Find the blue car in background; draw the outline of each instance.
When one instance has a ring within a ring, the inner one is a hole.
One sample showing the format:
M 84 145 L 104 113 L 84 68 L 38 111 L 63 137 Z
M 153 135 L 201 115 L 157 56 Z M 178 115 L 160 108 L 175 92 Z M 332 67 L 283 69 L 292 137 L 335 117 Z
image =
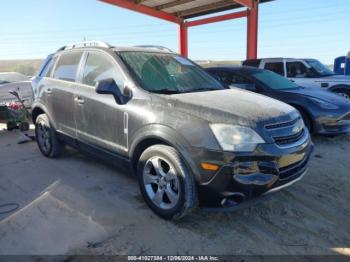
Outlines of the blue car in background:
M 341 56 L 336 58 L 334 62 L 334 70 L 333 70 L 335 74 L 342 75 L 349 75 L 350 77 L 350 51 L 349 54 L 346 56 Z
M 322 135 L 337 135 L 346 133 L 350 133 L 350 101 L 338 95 L 325 90 L 319 89 L 301 87 L 281 76 L 271 71 L 252 67 L 223 66 L 223 67 L 206 68 L 207 71 L 222 83 L 231 88 L 240 88 L 259 93 L 284 102 L 295 107 L 301 114 L 306 125 L 311 133 Z M 250 106 L 254 107 L 254 103 Z

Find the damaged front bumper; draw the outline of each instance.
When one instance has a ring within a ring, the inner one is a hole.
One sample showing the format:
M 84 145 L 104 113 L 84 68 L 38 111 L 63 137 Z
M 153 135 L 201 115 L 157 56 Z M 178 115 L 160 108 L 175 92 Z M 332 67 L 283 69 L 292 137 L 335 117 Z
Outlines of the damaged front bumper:
M 313 145 L 309 137 L 303 143 L 292 147 L 280 147 L 275 144 L 261 144 L 253 153 L 246 153 L 214 152 L 197 149 L 194 155 L 197 163 L 204 162 L 212 163 L 220 166 L 220 169 L 214 173 L 202 170 L 202 175 L 200 181 L 197 181 L 199 194 L 200 206 L 208 208 L 234 208 L 265 194 L 279 190 L 292 184 L 300 180 L 307 172 L 309 159 L 313 150 Z

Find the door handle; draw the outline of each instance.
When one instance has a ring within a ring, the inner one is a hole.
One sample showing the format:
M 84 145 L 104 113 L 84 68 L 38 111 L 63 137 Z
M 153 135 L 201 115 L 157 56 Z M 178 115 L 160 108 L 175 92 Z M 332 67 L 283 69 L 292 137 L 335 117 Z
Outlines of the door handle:
M 79 97 L 77 97 L 73 100 L 76 100 L 74 101 L 80 104 L 84 104 L 84 102 L 85 102 L 83 98 Z
M 47 94 L 52 94 L 52 89 L 50 88 L 49 87 L 46 91 Z

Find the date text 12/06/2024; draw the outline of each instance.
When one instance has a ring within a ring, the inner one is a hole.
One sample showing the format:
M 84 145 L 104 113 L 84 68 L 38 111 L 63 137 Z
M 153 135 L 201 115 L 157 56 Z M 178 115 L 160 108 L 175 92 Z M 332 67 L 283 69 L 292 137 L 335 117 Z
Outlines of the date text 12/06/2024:
M 219 258 L 215 256 L 211 256 L 203 255 L 204 256 L 198 255 L 200 256 L 128 256 L 128 261 L 217 261 L 220 259 Z

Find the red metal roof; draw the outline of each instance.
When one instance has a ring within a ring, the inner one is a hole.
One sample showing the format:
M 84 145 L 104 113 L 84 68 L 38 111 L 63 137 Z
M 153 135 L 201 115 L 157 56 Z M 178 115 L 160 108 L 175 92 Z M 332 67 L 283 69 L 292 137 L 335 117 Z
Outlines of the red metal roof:
M 99 0 L 101 1 L 136 11 L 154 16 L 155 12 L 156 13 L 160 14 L 165 17 L 160 17 L 162 18 L 167 17 L 169 21 L 174 20 L 174 17 L 180 20 L 183 20 L 196 17 L 239 8 L 244 7 L 251 8 L 256 0 Z M 260 3 L 268 2 L 274 0 L 260 0 Z

